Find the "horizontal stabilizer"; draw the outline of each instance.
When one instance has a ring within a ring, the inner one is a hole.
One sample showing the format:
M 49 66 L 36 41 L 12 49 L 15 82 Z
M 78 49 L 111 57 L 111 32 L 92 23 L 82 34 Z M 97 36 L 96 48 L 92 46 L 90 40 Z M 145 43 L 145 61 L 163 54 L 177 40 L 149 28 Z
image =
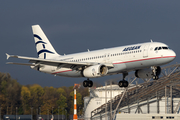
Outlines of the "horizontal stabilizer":
M 10 55 L 6 53 L 7 59 L 8 60 L 10 56 Z
M 9 62 L 5 63 L 7 64 L 11 64 L 20 65 L 31 66 L 35 66 L 35 64 L 23 63 L 19 63 Z
M 10 55 L 6 53 L 7 59 L 9 59 L 11 57 L 18 58 L 18 56 L 16 55 Z

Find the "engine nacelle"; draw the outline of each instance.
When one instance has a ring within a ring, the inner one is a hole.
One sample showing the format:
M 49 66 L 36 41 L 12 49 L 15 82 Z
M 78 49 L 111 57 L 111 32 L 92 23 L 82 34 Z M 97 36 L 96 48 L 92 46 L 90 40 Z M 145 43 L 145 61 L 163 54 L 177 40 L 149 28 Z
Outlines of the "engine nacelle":
M 92 78 L 105 76 L 108 72 L 108 69 L 105 65 L 101 64 L 100 65 L 96 65 L 88 67 L 87 68 L 83 70 L 83 76 L 88 78 Z
M 147 68 L 147 69 L 136 70 L 135 72 L 135 76 L 138 78 L 143 78 L 144 79 L 148 78 L 152 78 L 154 74 L 152 69 L 151 68 Z M 158 65 L 156 71 L 156 76 L 159 76 L 161 72 L 161 69 Z

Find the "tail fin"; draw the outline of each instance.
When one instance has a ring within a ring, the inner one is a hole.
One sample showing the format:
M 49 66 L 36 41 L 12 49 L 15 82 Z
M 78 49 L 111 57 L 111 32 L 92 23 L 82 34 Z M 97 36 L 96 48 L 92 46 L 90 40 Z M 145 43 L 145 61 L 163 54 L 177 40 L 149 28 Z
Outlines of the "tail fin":
M 39 25 L 33 25 L 32 28 L 34 36 L 35 43 L 38 56 L 40 57 L 38 58 L 48 59 L 56 56 L 60 56 L 55 50 L 44 33 Z

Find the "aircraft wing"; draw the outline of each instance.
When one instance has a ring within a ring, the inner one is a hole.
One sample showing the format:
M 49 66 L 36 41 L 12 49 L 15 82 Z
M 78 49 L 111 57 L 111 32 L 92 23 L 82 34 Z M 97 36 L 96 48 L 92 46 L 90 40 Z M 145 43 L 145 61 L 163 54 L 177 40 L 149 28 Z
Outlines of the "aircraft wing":
M 65 61 L 61 61 L 49 59 L 43 59 L 39 58 L 27 57 L 14 55 L 10 55 L 6 53 L 7 57 L 8 60 L 10 58 L 8 57 L 23 59 L 29 60 L 30 63 L 31 63 L 33 64 L 22 63 L 17 63 L 9 62 L 6 64 L 10 64 L 25 65 L 29 66 L 44 65 L 48 65 L 60 67 L 71 68 L 78 68 L 84 66 L 91 66 L 99 64 L 100 63 L 92 62 L 75 62 Z M 106 63 L 103 65 L 105 65 L 110 68 L 114 67 L 112 63 Z

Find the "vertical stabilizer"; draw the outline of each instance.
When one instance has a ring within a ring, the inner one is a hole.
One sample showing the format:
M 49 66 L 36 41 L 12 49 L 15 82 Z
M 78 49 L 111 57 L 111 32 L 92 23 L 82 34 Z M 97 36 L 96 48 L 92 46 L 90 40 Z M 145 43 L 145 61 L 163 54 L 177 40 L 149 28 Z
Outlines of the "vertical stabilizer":
M 44 33 L 39 25 L 33 25 L 32 28 L 33 34 L 34 36 L 35 44 L 37 52 L 39 58 L 48 59 L 52 58 L 56 56 L 60 56 L 59 55 L 55 50 Z

